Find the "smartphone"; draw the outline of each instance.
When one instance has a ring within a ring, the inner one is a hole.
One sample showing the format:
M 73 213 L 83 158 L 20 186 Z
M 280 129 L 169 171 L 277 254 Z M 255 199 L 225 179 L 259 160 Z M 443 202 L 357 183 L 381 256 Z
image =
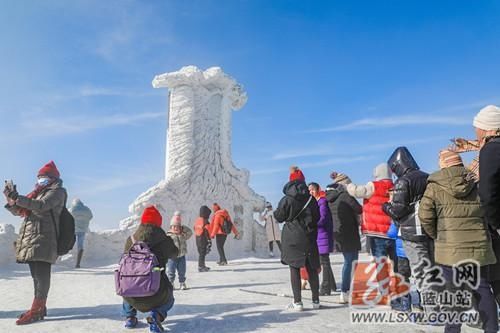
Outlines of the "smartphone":
M 5 187 L 9 188 L 9 190 L 13 190 L 14 188 L 14 184 L 12 180 L 5 180 Z

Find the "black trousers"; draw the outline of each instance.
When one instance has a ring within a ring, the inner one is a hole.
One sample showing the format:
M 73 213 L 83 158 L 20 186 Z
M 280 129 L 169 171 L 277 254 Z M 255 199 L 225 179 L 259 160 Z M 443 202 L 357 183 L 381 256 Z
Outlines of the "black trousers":
M 275 241 L 269 241 L 269 251 L 272 252 L 273 252 L 273 242 Z M 281 242 L 277 240 L 274 242 L 276 242 L 281 253 Z
M 305 266 L 307 270 L 309 277 L 309 283 L 311 288 L 312 296 L 312 301 L 319 301 L 319 278 L 317 270 L 312 268 L 310 264 L 308 259 L 306 259 L 306 264 Z M 292 290 L 294 298 L 294 302 L 297 303 L 302 301 L 301 296 L 301 285 L 300 268 L 290 266 L 290 271 Z
M 201 235 L 203 236 L 196 236 L 196 242 L 199 255 L 198 263 L 198 267 L 201 268 L 206 267 L 205 264 L 205 260 L 207 253 L 207 249 L 208 239 L 206 235 Z
M 323 254 L 325 255 L 320 255 L 320 262 L 322 269 L 322 276 L 321 291 L 330 295 L 331 291 L 336 291 L 337 286 L 331 266 L 331 264 L 329 254 Z
M 219 262 L 223 262 L 227 263 L 227 261 L 224 250 L 224 245 L 226 241 L 227 237 L 227 235 L 218 235 L 220 234 L 216 235 L 216 241 L 217 249 L 219 254 L 219 258 L 220 258 Z
M 50 288 L 51 272 L 51 264 L 46 262 L 36 261 L 28 262 L 29 266 L 31 275 L 33 279 L 34 285 L 34 297 L 38 299 L 46 299 Z
M 491 287 L 496 301 L 499 306 L 500 306 L 500 280 L 496 280 L 491 282 L 490 283 Z
M 397 257 L 397 261 L 398 263 L 397 268 L 397 272 L 402 275 L 405 279 L 406 282 L 410 282 L 411 272 L 410 264 L 408 259 L 403 257 Z

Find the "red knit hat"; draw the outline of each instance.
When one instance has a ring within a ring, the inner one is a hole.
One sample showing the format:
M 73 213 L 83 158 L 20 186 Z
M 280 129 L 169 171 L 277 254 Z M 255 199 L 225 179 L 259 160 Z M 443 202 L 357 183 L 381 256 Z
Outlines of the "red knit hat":
M 297 168 L 291 172 L 290 175 L 290 181 L 297 180 L 299 180 L 305 182 L 306 180 L 306 178 L 302 172 L 299 168 Z
M 158 227 L 161 227 L 162 223 L 162 217 L 159 211 L 153 206 L 148 206 L 144 211 L 141 218 L 141 224 L 150 224 L 154 225 Z
M 38 175 L 39 176 L 43 176 L 41 175 L 47 176 L 58 179 L 60 178 L 60 174 L 54 162 L 52 161 L 50 161 L 50 162 L 46 164 L 39 170 Z

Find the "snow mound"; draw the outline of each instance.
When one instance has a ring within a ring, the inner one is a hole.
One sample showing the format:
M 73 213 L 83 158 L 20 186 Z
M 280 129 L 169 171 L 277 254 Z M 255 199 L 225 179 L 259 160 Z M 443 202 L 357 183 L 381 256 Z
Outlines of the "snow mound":
M 0 224 L 0 265 L 11 263 L 15 261 L 15 253 L 14 242 L 16 241 L 17 237 L 14 226 L 9 224 Z

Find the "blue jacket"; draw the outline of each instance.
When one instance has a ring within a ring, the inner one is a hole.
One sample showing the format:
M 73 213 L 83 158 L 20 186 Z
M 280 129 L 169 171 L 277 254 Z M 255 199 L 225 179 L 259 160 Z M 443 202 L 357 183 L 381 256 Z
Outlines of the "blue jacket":
M 407 258 L 403 246 L 403 242 L 401 238 L 398 226 L 393 222 L 392 222 L 390 227 L 386 235 L 392 239 L 395 239 L 396 247 L 396 255 L 399 257 Z
M 75 219 L 75 232 L 82 232 L 86 233 L 89 229 L 89 225 L 90 221 L 93 217 L 91 210 L 86 206 L 78 199 L 77 199 L 69 209 L 69 211 Z

